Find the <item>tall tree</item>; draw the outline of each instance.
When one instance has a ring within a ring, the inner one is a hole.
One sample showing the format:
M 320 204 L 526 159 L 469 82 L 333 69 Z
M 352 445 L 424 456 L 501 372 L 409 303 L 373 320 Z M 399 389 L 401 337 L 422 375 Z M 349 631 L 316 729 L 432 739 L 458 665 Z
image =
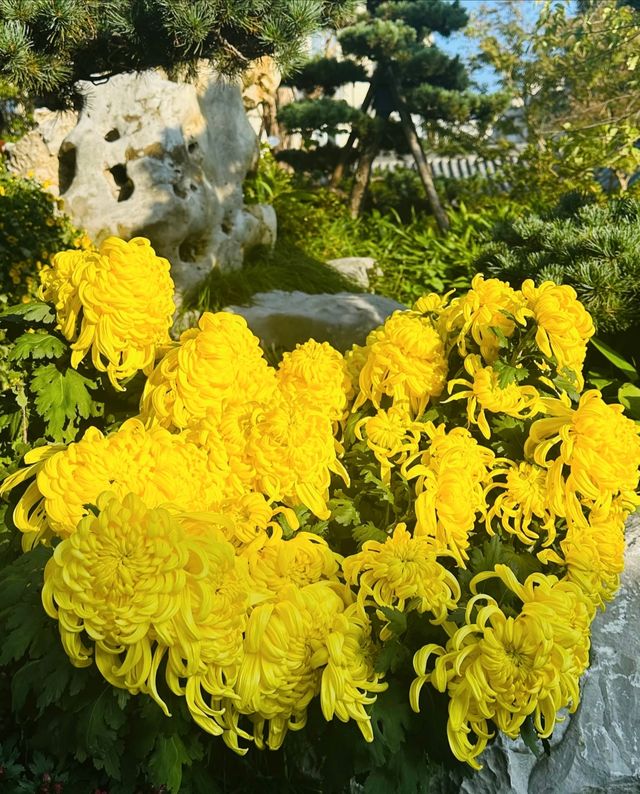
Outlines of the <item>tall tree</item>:
M 352 23 L 339 31 L 339 40 L 347 63 L 366 65 L 368 89 L 362 106 L 353 118 L 348 118 L 344 109 L 341 124 L 352 124 L 351 133 L 333 174 L 334 185 L 343 176 L 349 155 L 357 140 L 355 176 L 350 202 L 352 215 L 358 214 L 362 206 L 374 159 L 382 148 L 408 151 L 413 157 L 433 213 L 441 230 L 447 231 L 448 219 L 435 189 L 432 173 L 423 146 L 424 140 L 446 136 L 472 122 L 485 126 L 495 113 L 496 97 L 482 96 L 472 91 L 468 74 L 459 58 L 447 56 L 435 43 L 433 33 L 448 35 L 466 25 L 467 15 L 458 0 L 369 0 Z M 281 112 L 285 125 L 302 131 L 300 111 L 294 107 L 287 107 Z M 303 71 L 302 79 L 294 77 L 297 87 L 308 90 L 308 75 Z M 308 98 L 306 120 L 309 125 L 313 121 L 312 100 Z M 323 82 L 318 79 L 314 90 L 324 90 Z M 319 121 L 323 116 L 317 104 L 316 114 Z
M 640 13 L 630 5 L 613 0 L 594 0 L 582 4 L 580 13 L 574 13 L 566 4 L 548 1 L 542 5 L 538 19 L 526 23 L 520 2 L 507 2 L 486 11 L 473 23 L 484 61 L 494 67 L 513 101 L 526 145 L 519 154 L 518 163 L 508 175 L 515 189 L 530 194 L 533 190 L 546 200 L 553 200 L 569 188 L 596 192 L 601 189 L 603 171 L 607 169 L 621 193 L 627 189 L 630 177 L 640 168 L 640 62 Z
M 351 4 L 352 0 L 208 0 L 0 0 L 0 77 L 29 94 L 46 95 L 52 104 L 69 99 L 78 79 L 105 79 L 116 73 L 162 67 L 173 73 L 193 71 L 199 59 L 210 60 L 222 73 L 229 74 L 242 70 L 252 61 L 264 55 L 273 56 L 279 67 L 285 70 L 301 62 L 308 36 L 320 27 L 334 24 Z

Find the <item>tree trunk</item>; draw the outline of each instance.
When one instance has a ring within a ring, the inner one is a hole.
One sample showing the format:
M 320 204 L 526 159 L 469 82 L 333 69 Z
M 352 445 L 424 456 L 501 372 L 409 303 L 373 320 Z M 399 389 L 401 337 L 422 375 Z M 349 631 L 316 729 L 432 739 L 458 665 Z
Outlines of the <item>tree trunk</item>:
M 359 159 L 349 202 L 349 209 L 351 218 L 357 218 L 361 214 L 370 179 L 373 163 L 378 152 L 378 148 L 377 141 L 371 141 L 363 146 L 363 150 Z
M 441 232 L 446 233 L 450 226 L 448 218 L 443 208 L 436 190 L 430 165 L 427 160 L 410 113 L 398 91 L 395 82 L 392 77 L 392 89 L 396 99 L 402 126 L 419 174 L 424 187 L 428 202 Z
M 331 188 L 337 188 L 343 180 L 350 156 L 356 140 L 358 136 L 356 132 L 352 130 L 341 152 L 340 158 L 333 171 L 330 182 Z M 368 89 L 360 109 L 363 112 L 367 112 L 373 98 L 374 89 L 372 80 L 369 84 Z

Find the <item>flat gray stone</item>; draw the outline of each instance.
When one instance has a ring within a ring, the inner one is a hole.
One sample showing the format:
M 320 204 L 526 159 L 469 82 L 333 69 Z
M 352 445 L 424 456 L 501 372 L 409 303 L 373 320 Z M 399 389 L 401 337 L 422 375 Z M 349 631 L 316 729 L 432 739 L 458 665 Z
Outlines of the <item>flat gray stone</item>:
M 363 344 L 369 332 L 383 323 L 386 318 L 396 310 L 404 310 L 408 307 L 380 295 L 344 293 L 312 295 L 298 291 L 290 292 L 277 290 L 254 295 L 252 306 L 231 306 L 225 309 L 243 316 L 253 332 L 265 345 L 292 351 L 296 345 L 312 338 L 319 342 L 327 341 L 343 352 L 355 343 Z

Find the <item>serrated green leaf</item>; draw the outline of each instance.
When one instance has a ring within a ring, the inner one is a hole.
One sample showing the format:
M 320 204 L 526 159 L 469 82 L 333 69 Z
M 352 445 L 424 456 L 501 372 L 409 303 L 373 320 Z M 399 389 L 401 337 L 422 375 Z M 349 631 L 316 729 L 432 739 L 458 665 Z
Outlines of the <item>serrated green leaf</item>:
M 157 786 L 166 786 L 170 792 L 179 792 L 182 780 L 182 765 L 190 765 L 192 760 L 181 740 L 176 734 L 170 737 L 158 736 L 148 766 L 151 782 Z
M 36 332 L 34 333 L 26 333 L 17 338 L 9 355 L 9 359 L 16 362 L 30 358 L 34 359 L 53 358 L 57 358 L 63 355 L 68 348 L 62 340 L 45 332 Z
M 394 635 L 398 636 L 404 633 L 407 628 L 407 618 L 405 613 L 399 610 L 389 607 L 384 607 L 384 606 L 379 609 L 384 615 L 388 622 L 388 628 Z
M 364 544 L 366 541 L 373 540 L 384 543 L 388 538 L 387 533 L 377 527 L 373 523 L 369 522 L 368 523 L 354 528 L 352 532 L 352 535 L 355 541 L 360 545 Z
M 343 526 L 348 526 L 359 522 L 360 518 L 359 514 L 353 502 L 348 499 L 338 499 L 334 498 L 329 500 L 328 505 L 331 512 L 331 519 Z
M 74 439 L 78 420 L 97 414 L 89 389 L 96 389 L 96 383 L 72 369 L 61 372 L 53 363 L 38 367 L 30 384 L 30 390 L 35 396 L 35 404 L 37 412 L 45 421 L 45 434 L 57 442 L 69 442 Z
M 504 389 L 514 383 L 519 383 L 525 380 L 529 376 L 529 372 L 524 366 L 514 366 L 503 361 L 497 360 L 492 366 L 498 377 L 498 385 L 500 389 Z
M 4 310 L 0 315 L 0 325 L 3 321 L 8 322 L 26 321 L 36 323 L 49 324 L 53 324 L 56 319 L 55 314 L 52 307 L 48 303 L 34 301 L 29 303 L 15 305 Z
M 407 647 L 394 638 L 386 643 L 385 643 L 375 659 L 375 671 L 385 673 L 389 671 L 394 672 L 406 661 L 410 653 Z

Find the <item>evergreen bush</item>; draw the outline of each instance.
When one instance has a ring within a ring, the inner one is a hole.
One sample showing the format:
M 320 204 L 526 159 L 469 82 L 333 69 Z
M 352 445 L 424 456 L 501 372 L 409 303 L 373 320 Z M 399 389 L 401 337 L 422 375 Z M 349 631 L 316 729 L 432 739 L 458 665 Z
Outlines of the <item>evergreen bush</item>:
M 547 215 L 534 213 L 498 224 L 490 241 L 473 263 L 474 271 L 508 280 L 515 289 L 528 277 L 540 282 L 548 280 L 572 286 L 580 299 L 592 316 L 599 334 L 616 336 L 640 327 L 640 200 L 632 198 L 613 200 L 604 205 L 581 201 L 571 194 Z

